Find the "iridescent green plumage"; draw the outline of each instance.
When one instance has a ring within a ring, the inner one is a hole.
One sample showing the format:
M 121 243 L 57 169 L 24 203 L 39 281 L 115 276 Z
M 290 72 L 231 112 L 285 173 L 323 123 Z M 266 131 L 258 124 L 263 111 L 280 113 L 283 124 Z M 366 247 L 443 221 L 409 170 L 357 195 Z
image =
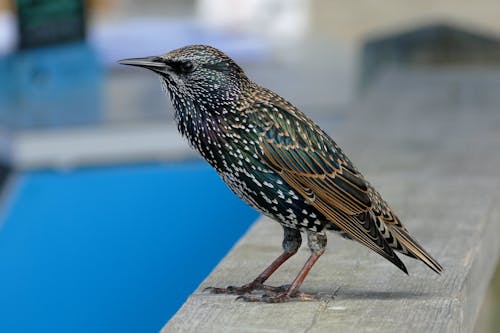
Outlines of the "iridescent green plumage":
M 256 289 L 273 290 L 275 294 L 261 298 L 246 296 L 249 301 L 261 300 L 271 302 L 281 302 L 292 298 L 311 299 L 312 295 L 298 294 L 298 288 L 314 263 L 324 251 L 326 244 L 325 230 L 334 230 L 349 238 L 357 241 L 383 256 L 405 272 L 406 268 L 394 251 L 419 259 L 439 274 L 442 270 L 441 266 L 412 238 L 380 195 L 363 177 L 344 153 L 328 135 L 289 102 L 271 91 L 251 82 L 236 63 L 220 51 L 208 46 L 196 45 L 175 50 L 163 56 L 128 60 L 123 63 L 139 66 L 141 61 L 148 64 L 144 66 L 160 74 L 165 89 L 169 92 L 176 111 L 175 115 L 180 131 L 199 152 L 217 171 L 233 192 L 259 211 L 282 224 L 284 228 L 284 253 L 251 283 L 239 288 L 214 288 L 215 292 L 235 293 L 244 294 Z M 262 284 L 280 265 L 296 252 L 301 243 L 301 231 L 306 232 L 312 255 L 290 287 L 284 288 L 264 288 Z

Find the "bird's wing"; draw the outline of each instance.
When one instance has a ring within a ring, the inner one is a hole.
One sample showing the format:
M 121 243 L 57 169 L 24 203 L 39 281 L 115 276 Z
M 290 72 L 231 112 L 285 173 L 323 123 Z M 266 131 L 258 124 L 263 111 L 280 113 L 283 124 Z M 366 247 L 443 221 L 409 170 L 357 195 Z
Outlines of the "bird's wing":
M 395 254 L 384 237 L 381 233 L 377 224 L 377 219 L 372 216 L 374 206 L 372 189 L 333 140 L 316 125 L 302 114 L 297 111 L 289 112 L 287 108 L 266 104 L 254 104 L 253 118 L 265 130 L 260 133 L 260 152 L 262 160 L 271 168 L 278 172 L 285 181 L 305 198 L 333 223 L 351 237 L 383 256 L 401 269 L 406 272 L 404 265 Z

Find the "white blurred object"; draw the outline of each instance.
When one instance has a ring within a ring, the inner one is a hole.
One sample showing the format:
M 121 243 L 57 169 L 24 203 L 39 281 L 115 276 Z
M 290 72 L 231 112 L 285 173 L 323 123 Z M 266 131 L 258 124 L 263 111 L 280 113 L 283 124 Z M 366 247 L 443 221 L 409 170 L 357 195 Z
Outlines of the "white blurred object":
M 0 55 L 8 53 L 14 50 L 16 45 L 17 37 L 16 20 L 15 15 L 9 12 L 0 12 Z
M 166 19 L 159 17 L 143 17 L 105 24 L 96 24 L 89 29 L 88 39 L 91 45 L 96 48 L 101 62 L 106 65 L 113 66 L 119 66 L 116 61 L 123 58 L 163 54 L 170 50 L 191 44 L 207 44 L 212 45 L 223 50 L 238 61 L 246 61 L 259 62 L 266 58 L 269 48 L 263 38 L 242 33 L 236 34 L 230 34 L 209 29 L 195 20 L 187 19 Z
M 221 29 L 227 30 L 248 32 L 260 34 L 284 43 L 300 40 L 306 34 L 309 23 L 309 4 L 310 0 L 198 0 L 197 5 L 198 14 L 201 20 L 208 25 Z

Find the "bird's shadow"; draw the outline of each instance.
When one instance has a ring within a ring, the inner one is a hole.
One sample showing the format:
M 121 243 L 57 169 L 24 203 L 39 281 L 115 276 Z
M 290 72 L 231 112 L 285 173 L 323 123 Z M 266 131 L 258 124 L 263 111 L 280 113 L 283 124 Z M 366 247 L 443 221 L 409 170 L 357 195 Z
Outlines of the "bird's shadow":
M 407 299 L 412 299 L 425 298 L 431 295 L 427 292 L 420 291 L 416 290 L 397 290 L 393 291 L 389 290 L 385 291 L 368 290 L 366 289 L 340 288 L 333 293 L 330 293 L 334 298 L 339 299 L 350 300 L 348 299 L 357 300 L 384 300 Z
M 306 288 L 300 290 L 303 292 L 312 295 L 316 295 L 318 300 L 330 300 L 334 299 L 343 300 L 386 300 L 413 299 L 428 298 L 436 295 L 436 293 L 431 293 L 421 290 L 382 290 L 384 291 L 376 290 L 372 290 L 365 288 L 341 287 L 343 286 L 332 289 L 323 289 L 309 290 Z M 255 290 L 250 293 L 254 295 L 263 295 L 269 293 L 269 291 L 263 290 Z M 283 289 L 289 286 L 287 285 L 282 286 Z M 207 288 L 202 291 L 204 292 L 211 288 Z

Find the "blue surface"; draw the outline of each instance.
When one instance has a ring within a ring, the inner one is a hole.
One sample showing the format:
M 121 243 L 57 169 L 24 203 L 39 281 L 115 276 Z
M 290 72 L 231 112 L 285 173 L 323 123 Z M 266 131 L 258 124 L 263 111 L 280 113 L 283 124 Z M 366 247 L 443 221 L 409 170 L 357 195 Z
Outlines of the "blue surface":
M 18 177 L 11 195 L 0 216 L 0 332 L 157 332 L 256 218 L 257 214 L 230 192 L 211 168 L 199 161 L 181 164 L 153 165 L 82 169 L 68 172 L 42 171 L 27 173 Z
M 102 117 L 101 99 L 103 75 L 96 53 L 87 43 L 77 42 L 36 48 L 15 52 L 0 58 L 0 114 L 0 126 L 6 126 L 10 128 L 59 127 L 64 125 L 87 124 L 98 123 Z

